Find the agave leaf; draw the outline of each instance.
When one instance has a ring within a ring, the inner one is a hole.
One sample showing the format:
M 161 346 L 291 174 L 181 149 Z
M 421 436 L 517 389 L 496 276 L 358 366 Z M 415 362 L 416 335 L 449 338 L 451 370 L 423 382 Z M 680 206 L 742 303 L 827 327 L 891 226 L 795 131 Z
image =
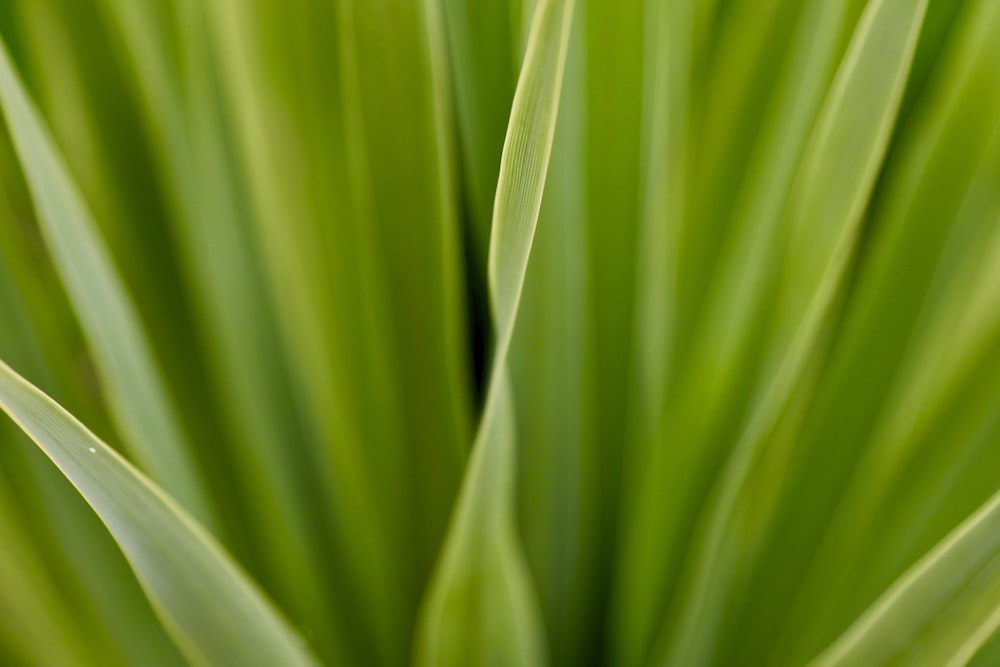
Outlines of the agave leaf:
M 522 71 L 517 87 L 502 157 L 494 209 L 489 254 L 489 283 L 497 340 L 483 417 L 439 566 L 431 583 L 417 634 L 416 660 L 419 665 L 543 665 L 546 661 L 539 611 L 514 526 L 514 472 L 516 461 L 513 408 L 508 378 L 507 358 L 540 208 L 554 135 L 573 10 L 573 0 L 543 0 L 536 8 Z
M 98 514 L 122 549 L 165 626 L 188 658 L 197 665 L 317 665 L 302 641 L 210 535 L 158 488 L 57 404 L 0 361 L 0 406 L 58 467 Z
M 811 663 L 812 667 L 839 667 L 893 664 L 964 666 L 1000 624 L 1000 494 L 997 494 L 887 590 L 851 628 L 825 652 Z
M 66 169 L 21 82 L 4 44 L 0 39 L 0 101 L 39 214 L 45 238 L 92 349 L 113 413 L 129 447 L 139 461 L 195 514 L 212 525 L 216 522 L 194 461 L 189 452 L 139 319 L 87 208 Z

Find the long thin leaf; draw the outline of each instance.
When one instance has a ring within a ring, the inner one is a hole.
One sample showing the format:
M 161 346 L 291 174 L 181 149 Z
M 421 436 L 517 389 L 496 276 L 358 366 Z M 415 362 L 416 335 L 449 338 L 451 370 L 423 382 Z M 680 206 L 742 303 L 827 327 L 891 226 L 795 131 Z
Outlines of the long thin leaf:
M 4 363 L 0 361 L 0 407 L 41 448 L 85 498 L 120 545 L 160 617 L 187 657 L 195 664 L 245 666 L 316 665 L 307 648 L 272 606 L 205 530 L 123 458 L 88 431 L 83 425 Z
M 928 0 L 878 0 L 866 7 L 804 153 L 799 176 L 791 194 L 788 253 L 776 321 L 762 387 L 751 418 L 713 490 L 686 567 L 685 585 L 676 613 L 677 625 L 663 627 L 655 659 L 673 665 L 699 664 L 711 660 L 726 603 L 740 569 L 737 559 L 749 546 L 740 544 L 759 520 L 742 501 L 753 489 L 755 466 L 772 431 L 806 371 L 841 283 L 861 225 L 862 215 L 887 149 Z
M 190 0 L 158 4 L 103 0 L 99 4 L 111 24 L 120 28 L 122 57 L 131 65 L 148 135 L 156 153 L 158 173 L 167 187 L 172 232 L 181 252 L 188 290 L 207 352 L 208 391 L 217 398 L 223 439 L 215 443 L 230 465 L 213 479 L 214 487 L 228 486 L 235 505 L 249 507 L 256 520 L 250 528 L 257 559 L 241 553 L 245 562 L 298 622 L 318 627 L 331 625 L 324 565 L 329 559 L 316 545 L 318 531 L 311 525 L 309 508 L 316 506 L 307 496 L 300 476 L 309 440 L 302 435 L 282 360 L 274 314 L 249 224 L 252 214 L 244 201 L 238 166 L 232 162 L 229 126 L 216 85 L 217 68 L 202 4 Z M 333 630 L 317 638 L 317 650 L 331 656 L 339 653 L 340 637 Z
M 595 429 L 597 413 L 594 392 L 589 300 L 591 284 L 587 268 L 588 227 L 581 223 L 591 217 L 585 201 L 577 195 L 586 181 L 586 123 L 589 114 L 584 94 L 586 88 L 585 43 L 581 38 L 587 17 L 582 10 L 575 12 L 565 74 L 553 151 L 510 352 L 509 369 L 517 422 L 518 455 L 517 484 L 520 534 L 542 608 L 551 660 L 554 665 L 578 665 L 592 649 L 600 617 L 600 590 L 606 578 L 599 576 L 601 547 L 599 515 L 613 517 L 611 503 L 602 502 L 610 493 L 602 482 Z
M 966 664 L 1000 624 L 1000 494 L 997 494 L 900 579 L 833 645 L 812 663 L 812 667 L 874 666 L 892 664 L 957 666 Z
M 187 508 L 214 526 L 214 513 L 204 492 L 197 467 L 189 452 L 136 311 L 91 218 L 90 213 L 70 177 L 19 78 L 2 40 L 0 40 L 0 104 L 5 114 L 36 205 L 46 240 L 92 349 L 105 386 L 112 411 L 133 453 Z
M 663 406 L 676 359 L 674 353 L 677 336 L 679 269 L 686 215 L 690 153 L 689 130 L 692 120 L 691 81 L 695 47 L 696 3 L 692 0 L 667 3 L 646 3 L 643 69 L 645 92 L 643 101 L 640 204 L 634 302 L 635 338 L 632 348 L 632 371 L 629 439 L 637 442 L 626 454 L 622 504 L 624 515 L 612 594 L 612 612 L 609 619 L 614 662 L 630 667 L 642 664 L 655 631 L 674 567 L 663 546 L 668 530 L 662 530 L 655 495 L 670 485 L 664 483 L 658 461 L 659 452 L 646 446 Z M 649 530 L 650 520 L 658 523 L 655 530 Z
M 497 339 L 485 409 L 440 564 L 428 592 L 418 634 L 415 661 L 425 666 L 506 664 L 543 665 L 546 659 L 538 606 L 514 526 L 514 472 L 516 460 L 513 407 L 508 378 L 507 359 L 542 198 L 551 152 L 572 20 L 573 0 L 543 0 L 536 8 L 525 59 L 514 100 L 496 194 L 489 257 L 489 282 Z

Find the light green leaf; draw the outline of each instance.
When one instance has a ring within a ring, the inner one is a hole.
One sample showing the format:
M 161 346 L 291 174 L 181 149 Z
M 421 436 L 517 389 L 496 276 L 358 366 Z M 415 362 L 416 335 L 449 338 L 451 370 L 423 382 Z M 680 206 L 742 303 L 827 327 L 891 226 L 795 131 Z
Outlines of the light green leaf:
M 0 102 L 37 208 L 45 238 L 91 347 L 108 396 L 110 407 L 129 447 L 139 461 L 193 513 L 214 526 L 214 514 L 205 495 L 199 473 L 187 447 L 137 313 L 105 247 L 88 210 L 19 79 L 4 43 L 0 40 Z
M 890 664 L 959 666 L 966 664 L 1000 624 L 1000 494 L 997 494 L 901 578 L 835 643 L 812 663 L 811 667 L 865 667 Z
M 0 361 L 0 406 L 58 467 L 93 508 L 119 544 L 160 617 L 189 660 L 198 665 L 268 666 L 316 665 L 307 648 L 266 599 L 215 542 L 213 538 L 158 488 L 57 404 Z
M 502 157 L 494 207 L 489 254 L 489 282 L 491 302 L 497 333 L 496 352 L 493 362 L 497 368 L 505 361 L 513 329 L 541 203 L 553 140 L 572 15 L 573 0 L 546 0 L 537 7 L 523 67 L 516 91 Z
M 574 15 L 558 120 L 546 183 L 508 363 L 517 423 L 518 454 L 517 489 L 520 534 L 542 610 L 552 664 L 578 665 L 589 651 L 585 638 L 594 636 L 600 620 L 600 596 L 607 579 L 598 573 L 611 544 L 600 540 L 602 521 L 614 517 L 612 484 L 603 482 L 595 429 L 600 403 L 594 396 L 590 308 L 591 286 L 587 260 L 588 227 L 590 215 L 583 193 L 587 174 L 587 122 L 590 117 L 586 100 L 587 79 L 584 55 L 589 46 L 582 38 L 588 17 L 582 6 Z M 596 188 L 595 198 L 617 189 L 609 182 L 607 191 Z M 608 459 L 621 455 L 620 447 L 608 452 Z M 624 319 L 617 324 L 628 330 Z
M 497 397 L 488 404 L 446 545 L 422 615 L 415 661 L 421 667 L 473 666 L 484 665 L 533 667 L 546 664 L 545 645 L 538 605 L 516 531 L 512 509 L 516 438 L 513 408 L 508 379 L 505 370 L 493 390 Z
M 429 667 L 487 665 L 543 665 L 546 661 L 539 611 L 514 526 L 514 474 L 516 459 L 513 407 L 508 378 L 507 359 L 544 188 L 554 135 L 572 18 L 573 0 L 543 0 L 536 8 L 525 59 L 515 96 L 500 168 L 489 253 L 489 288 L 498 337 L 483 417 L 439 566 L 428 592 L 417 636 L 416 663 Z
M 9 643 L 14 650 L 22 654 L 25 663 L 64 665 L 68 667 L 97 664 L 98 654 L 103 653 L 108 665 L 122 664 L 114 650 L 86 621 L 82 623 L 73 616 L 79 607 L 56 583 L 45 566 L 45 560 L 23 528 L 25 517 L 19 515 L 16 500 L 10 493 L 4 479 L 0 476 L 0 537 L 4 545 L 0 552 L 0 622 L 0 643 Z M 0 446 L 8 447 L 15 446 L 6 425 L 0 426 Z
M 887 164 L 878 199 L 869 218 L 872 228 L 822 387 L 797 438 L 795 468 L 786 478 L 781 506 L 775 512 L 773 533 L 759 560 L 749 600 L 767 595 L 770 621 L 771 629 L 781 628 L 779 640 L 764 631 L 763 618 L 752 624 L 760 646 L 769 646 L 772 661 L 803 662 L 831 641 L 898 575 L 988 497 L 995 485 L 984 481 L 977 497 L 944 504 L 932 490 L 951 475 L 953 463 L 964 458 L 977 439 L 963 436 L 964 429 L 978 430 L 976 423 L 960 426 L 954 398 L 967 391 L 968 377 L 954 383 L 958 357 L 981 358 L 981 345 L 973 343 L 974 324 L 958 317 L 970 288 L 988 285 L 976 267 L 996 217 L 980 200 L 993 196 L 1000 157 L 997 131 L 1000 96 L 993 65 L 998 57 L 996 2 L 969 2 L 946 53 L 942 55 L 914 114 L 893 142 L 898 147 Z M 928 506 L 950 518 L 937 525 L 918 547 L 900 535 L 911 524 L 905 515 Z M 924 477 L 916 487 L 914 465 L 938 471 L 937 484 Z M 876 553 L 908 554 L 888 568 Z M 748 605 L 746 615 L 761 616 L 758 605 Z M 902 480 L 920 499 L 899 488 Z M 943 435 L 951 445 L 939 446 Z M 968 274 L 961 281 L 956 268 Z
M 994 631 L 993 635 L 983 644 L 975 655 L 968 663 L 969 667 L 995 667 L 995 665 L 1000 664 L 1000 632 Z

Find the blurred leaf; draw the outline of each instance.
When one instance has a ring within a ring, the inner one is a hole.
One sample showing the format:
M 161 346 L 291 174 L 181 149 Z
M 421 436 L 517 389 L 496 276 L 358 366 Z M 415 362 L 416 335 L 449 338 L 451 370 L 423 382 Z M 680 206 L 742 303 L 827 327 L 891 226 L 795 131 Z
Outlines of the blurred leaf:
M 193 663 L 204 665 L 316 665 L 305 646 L 260 593 L 215 542 L 213 538 L 112 449 L 108 447 L 59 406 L 0 361 L 0 406 L 66 475 L 102 519 L 122 549 L 170 633 Z
M 0 477 L 0 538 L 4 542 L 0 554 L 0 623 L 0 633 L 25 662 L 58 665 L 97 665 L 101 656 L 109 664 L 122 664 L 111 646 L 88 632 L 87 622 L 81 623 L 75 618 L 76 608 L 46 570 L 43 559 L 34 549 L 23 529 L 23 523 L 4 480 Z M 5 424 L 0 427 L 0 446 L 9 447 L 14 445 Z
M 589 326 L 591 289 L 588 256 L 587 202 L 578 195 L 586 185 L 587 106 L 586 102 L 585 11 L 575 11 L 552 153 L 510 352 L 509 369 L 517 427 L 517 489 L 520 531 L 527 561 L 538 592 L 552 665 L 575 665 L 596 651 L 601 639 L 600 593 L 607 579 L 600 574 L 603 557 L 612 543 L 601 540 L 602 525 L 597 516 L 613 517 L 615 493 L 601 475 L 594 394 L 594 343 Z M 609 460 L 621 452 L 607 452 Z
M 115 45 L 130 70 L 144 128 L 153 150 L 154 174 L 164 189 L 168 229 L 178 247 L 181 272 L 198 328 L 185 336 L 200 338 L 205 350 L 206 382 L 192 389 L 205 413 L 194 418 L 209 425 L 213 446 L 202 448 L 214 491 L 231 532 L 244 540 L 229 540 L 245 564 L 297 622 L 309 627 L 338 627 L 330 608 L 339 597 L 330 594 L 328 553 L 320 530 L 322 510 L 312 492 L 320 485 L 311 481 L 313 441 L 304 434 L 278 336 L 278 317 L 272 304 L 253 228 L 253 212 L 236 154 L 233 123 L 220 86 L 220 73 L 207 14 L 209 8 L 198 2 L 135 3 L 121 0 L 102 0 L 100 7 L 116 36 Z M 316 649 L 332 659 L 343 650 L 339 631 L 316 635 Z M 244 521 L 248 506 L 256 520 Z
M 82 200 L 21 84 L 4 45 L 0 41 L 0 100 L 37 206 L 47 241 L 95 355 L 114 414 L 130 448 L 142 462 L 197 515 L 214 525 L 214 515 L 206 498 L 197 468 L 188 450 L 137 315 Z
M 754 541 L 755 533 L 747 528 L 759 521 L 750 503 L 744 501 L 755 481 L 753 471 L 768 438 L 781 416 L 816 349 L 856 243 L 864 210 L 886 151 L 926 7 L 926 0 L 877 0 L 867 6 L 839 68 L 808 143 L 790 199 L 787 258 L 778 295 L 775 327 L 771 334 L 758 398 L 751 403 L 751 416 L 718 480 L 704 509 L 682 577 L 685 582 L 674 617 L 676 624 L 663 626 L 654 659 L 677 665 L 698 664 L 711 659 L 739 565 L 735 557 L 744 551 L 737 543 Z
M 965 665 L 1000 624 L 1000 495 L 996 495 L 900 579 L 833 645 L 812 663 L 813 667 L 868 666 L 904 663 L 908 665 Z
M 978 346 L 965 344 L 974 331 L 952 329 L 969 298 L 967 291 L 985 276 L 973 270 L 963 283 L 957 276 L 982 260 L 976 258 L 989 246 L 984 236 L 996 219 L 979 200 L 990 197 L 1000 153 L 997 149 L 997 97 L 990 73 L 998 42 L 988 36 L 998 26 L 988 15 L 990 2 L 968 4 L 960 39 L 953 40 L 910 120 L 900 131 L 870 214 L 871 231 L 862 250 L 862 259 L 825 376 L 799 434 L 794 469 L 789 473 L 769 543 L 764 549 L 749 599 L 768 593 L 773 615 L 785 615 L 778 648 L 772 649 L 772 660 L 792 650 L 792 659 L 805 660 L 834 638 L 888 583 L 990 494 L 988 490 L 970 505 L 951 510 L 951 521 L 929 542 L 887 572 L 869 550 L 857 550 L 858 543 L 872 546 L 905 522 L 899 517 L 889 521 L 878 508 L 905 502 L 889 479 L 912 476 L 903 472 L 912 455 L 902 455 L 923 438 L 902 435 L 918 423 L 940 427 L 958 410 L 946 397 L 963 384 L 943 381 L 948 375 L 926 373 L 932 368 L 945 369 L 963 354 L 979 355 Z M 960 426 L 954 424 L 945 432 L 952 446 L 938 449 L 938 469 L 943 473 L 965 448 Z M 768 640 L 760 622 L 754 624 L 762 645 Z M 877 572 L 879 579 L 869 584 L 862 572 Z

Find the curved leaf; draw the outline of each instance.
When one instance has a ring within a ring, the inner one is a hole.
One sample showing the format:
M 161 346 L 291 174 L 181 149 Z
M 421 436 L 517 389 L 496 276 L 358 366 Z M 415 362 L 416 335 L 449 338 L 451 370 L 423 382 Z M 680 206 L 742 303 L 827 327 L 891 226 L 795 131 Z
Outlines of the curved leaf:
M 58 467 L 98 514 L 122 549 L 164 625 L 189 660 L 198 665 L 269 666 L 317 665 L 304 644 L 267 600 L 207 532 L 151 482 L 56 403 L 0 361 L 0 406 Z
M 812 667 L 839 667 L 893 664 L 922 665 L 965 665 L 1000 624 L 1000 494 L 997 494 L 894 584 L 840 639 L 812 663 Z
M 95 357 L 112 412 L 127 444 L 141 464 L 189 509 L 205 522 L 215 523 L 196 465 L 190 454 L 137 313 L 84 202 L 14 68 L 4 42 L 0 38 L 0 102 L 37 209 L 46 242 Z
M 484 413 L 440 563 L 429 590 L 418 630 L 416 660 L 419 665 L 540 665 L 546 662 L 538 606 L 514 526 L 514 470 L 516 458 L 513 409 L 507 370 L 507 359 L 550 160 L 572 16 L 573 0 L 542 0 L 536 9 L 522 72 L 517 86 L 502 158 L 494 208 L 488 267 L 491 302 L 498 335 Z

